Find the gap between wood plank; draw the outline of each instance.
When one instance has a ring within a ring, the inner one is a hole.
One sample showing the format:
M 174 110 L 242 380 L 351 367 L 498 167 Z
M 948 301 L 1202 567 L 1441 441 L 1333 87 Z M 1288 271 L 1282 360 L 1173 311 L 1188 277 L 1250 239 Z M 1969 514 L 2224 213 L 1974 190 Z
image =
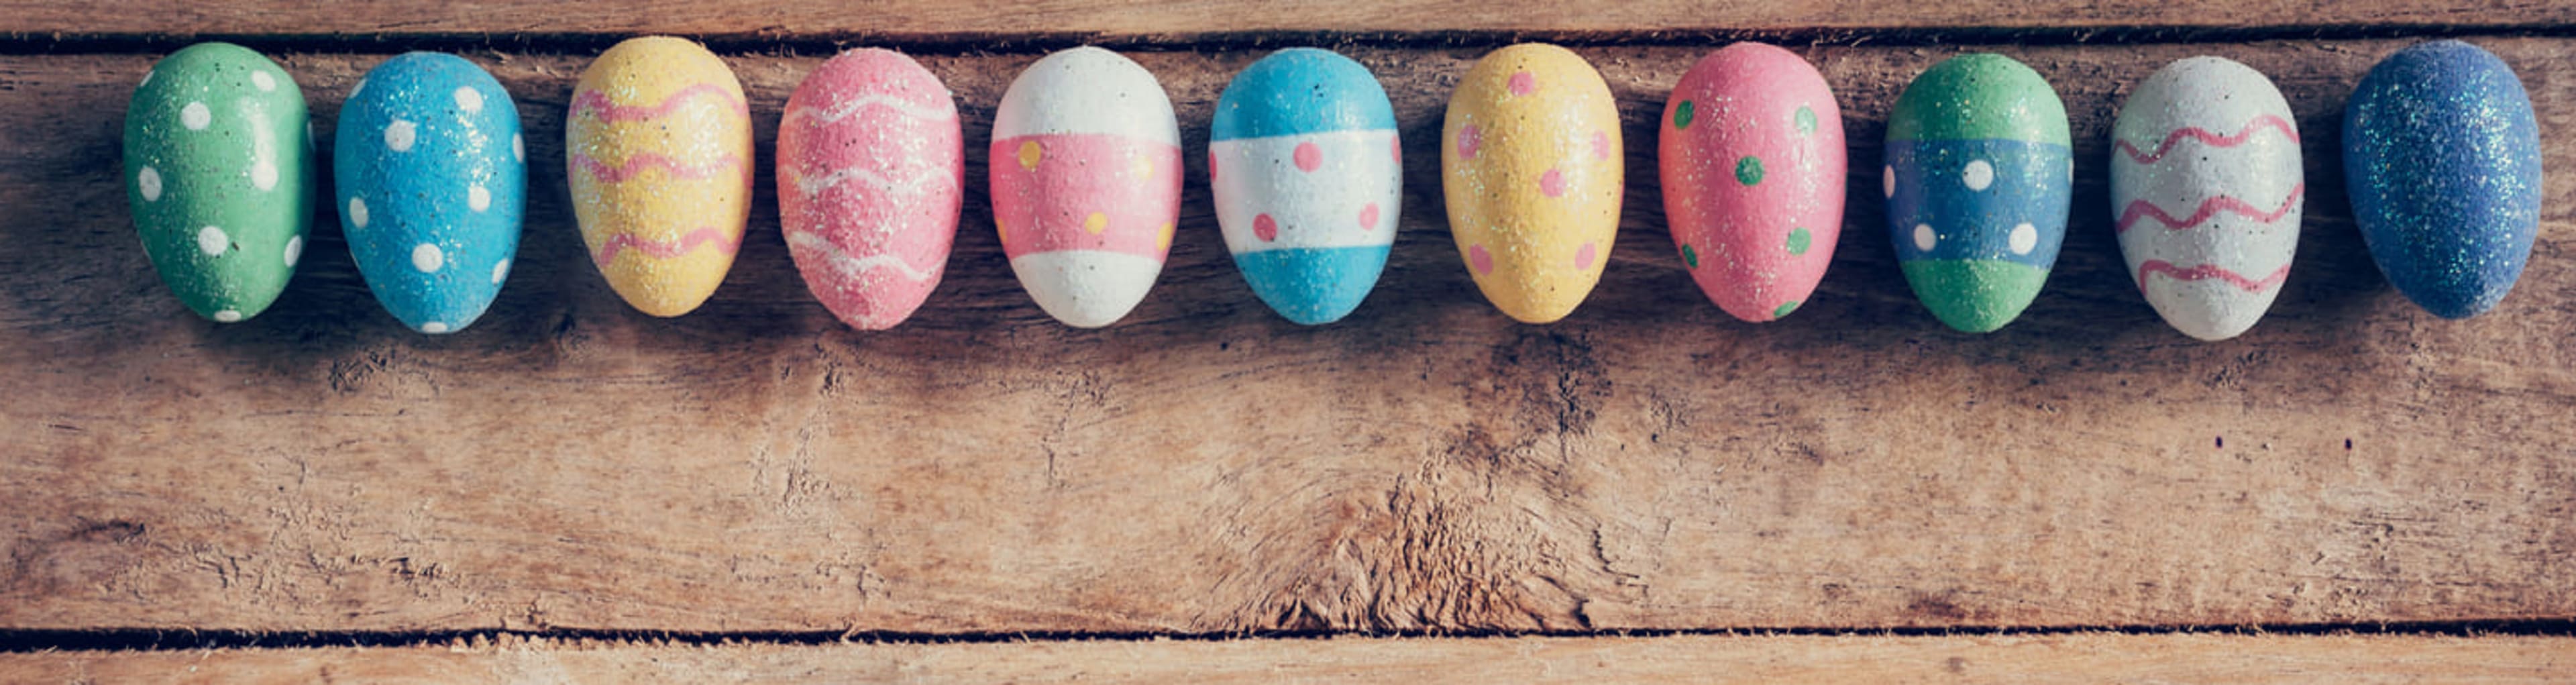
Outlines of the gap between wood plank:
M 1808 627 L 1670 630 L 1548 631 L 1451 630 L 1445 631 L 1253 631 L 1210 633 L 1037 631 L 1018 632 L 940 633 L 889 631 L 743 631 L 689 632 L 560 628 L 540 630 L 307 631 L 177 630 L 132 628 L 76 630 L 0 630 L 0 654 L 76 651 L 160 651 L 350 647 L 417 647 L 510 639 L 666 646 L 885 644 L 945 644 L 1062 642 L 1218 641 L 1247 639 L 1308 640 L 1343 638 L 1466 638 L 1470 639 L 1719 636 L 1872 636 L 1905 637 L 1955 636 L 2154 635 L 2199 634 L 2253 636 L 2381 635 L 2477 637 L 2486 636 L 2576 637 L 2576 617 L 2538 619 L 2419 622 L 2263 624 L 2234 626 L 2141 625 L 2137 626 L 2074 626 L 1900 627 L 1861 629 Z
M 1431 49 L 1506 45 L 1532 41 L 1572 46 L 1718 46 L 1744 40 L 1792 46 L 1870 46 L 1879 47 L 2009 45 L 2017 46 L 2239 43 L 2280 40 L 2360 40 L 2393 38 L 2576 37 L 2576 23 L 2537 22 L 2528 24 L 2462 26 L 2438 24 L 2312 25 L 2217 28 L 2188 26 L 1882 29 L 1602 31 L 1242 31 L 1104 36 L 1092 33 L 953 33 L 917 35 L 811 34 L 786 37 L 750 32 L 682 34 L 723 55 L 828 55 L 854 47 L 895 48 L 914 55 L 944 55 L 1042 52 L 1084 45 L 1131 51 L 1201 52 L 1305 46 Z M 518 53 L 596 53 L 628 38 L 629 34 L 505 33 L 247 34 L 148 35 L 55 33 L 0 36 L 0 55 L 46 55 L 160 53 L 207 41 L 231 42 L 264 52 L 328 52 L 381 53 L 389 49 L 463 52 L 491 50 Z

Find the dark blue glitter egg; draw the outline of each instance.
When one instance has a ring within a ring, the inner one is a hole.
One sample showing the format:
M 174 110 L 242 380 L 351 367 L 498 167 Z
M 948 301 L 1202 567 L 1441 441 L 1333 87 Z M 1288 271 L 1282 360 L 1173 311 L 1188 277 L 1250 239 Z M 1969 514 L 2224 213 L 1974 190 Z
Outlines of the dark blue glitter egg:
M 2465 318 L 2491 309 L 2509 292 L 2523 270 L 2537 233 L 2543 181 L 2534 111 L 2522 83 L 2505 63 L 2489 52 L 2465 42 L 2446 40 L 2413 45 L 2384 59 L 2364 78 L 2347 105 L 2343 142 L 2345 171 L 2354 214 L 2372 255 L 2392 285 L 2419 305 L 2444 318 Z

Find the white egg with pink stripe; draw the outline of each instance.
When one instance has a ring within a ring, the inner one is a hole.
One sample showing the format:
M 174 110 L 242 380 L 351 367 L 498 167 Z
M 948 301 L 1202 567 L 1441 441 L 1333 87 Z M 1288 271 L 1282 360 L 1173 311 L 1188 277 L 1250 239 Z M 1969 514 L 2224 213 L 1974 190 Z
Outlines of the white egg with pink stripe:
M 2297 127 L 2285 100 L 2267 78 L 2250 67 L 2222 58 L 2204 56 L 2175 61 L 2144 80 L 2124 103 L 2114 127 L 2111 158 L 2113 211 L 2122 251 L 2144 298 L 2176 329 L 2195 338 L 2213 341 L 2234 337 L 2251 328 L 2271 306 L 2288 275 L 2298 239 L 2305 188 Z
M 1004 249 L 1020 282 L 1045 312 L 1071 327 L 1096 328 L 1116 322 L 1139 304 L 1157 279 L 1168 253 L 1178 212 L 1181 184 L 1179 133 L 1172 106 L 1155 77 L 1135 62 L 1106 49 L 1083 47 L 1053 53 L 1031 65 L 1009 86 L 996 112 L 989 161 L 993 211 Z

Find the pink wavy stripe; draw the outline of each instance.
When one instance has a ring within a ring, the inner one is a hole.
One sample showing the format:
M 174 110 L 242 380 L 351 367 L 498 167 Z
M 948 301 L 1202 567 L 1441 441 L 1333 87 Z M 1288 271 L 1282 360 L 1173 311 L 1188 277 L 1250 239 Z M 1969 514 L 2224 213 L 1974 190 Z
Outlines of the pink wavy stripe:
M 626 159 L 622 165 L 613 167 L 576 151 L 571 157 L 572 164 L 582 168 L 599 181 L 610 183 L 622 183 L 652 167 L 661 167 L 677 178 L 687 180 L 701 180 L 714 177 L 718 172 L 739 167 L 744 163 L 739 156 L 729 154 L 713 163 L 700 165 L 685 165 L 663 155 L 648 152 L 635 154 Z
M 655 241 L 639 238 L 630 233 L 619 233 L 611 235 L 595 256 L 595 263 L 605 268 L 622 251 L 629 249 L 639 250 L 652 257 L 660 259 L 671 259 L 692 252 L 709 243 L 713 243 L 717 249 L 726 254 L 736 253 L 740 245 L 740 239 L 727 236 L 713 227 L 701 227 L 687 234 L 677 242 Z
M 2159 274 L 2181 281 L 2196 281 L 2214 278 L 2223 280 L 2249 293 L 2259 293 L 2277 286 L 2286 280 L 2290 267 L 2286 264 L 2260 280 L 2254 280 L 2216 265 L 2206 264 L 2188 268 L 2182 268 L 2163 260 L 2148 260 L 2139 266 L 2139 288 L 2144 292 L 2148 275 Z
M 615 122 L 628 122 L 652 120 L 667 115 L 692 98 L 709 95 L 720 98 L 730 105 L 732 110 L 747 116 L 747 108 L 744 102 L 719 85 L 711 83 L 699 83 L 683 89 L 652 105 L 621 105 L 614 102 L 605 94 L 596 90 L 582 90 L 576 96 L 571 116 L 576 117 L 587 111 L 602 121 Z
M 2204 199 L 2192 215 L 2184 219 L 2176 219 L 2152 203 L 2142 199 L 2130 201 L 2115 226 L 2115 233 L 2124 233 L 2141 218 L 2152 218 L 2170 229 L 2179 230 L 2196 226 L 2223 210 L 2268 224 L 2280 220 L 2297 204 L 2304 193 L 2304 182 L 2296 186 L 2278 208 L 2266 211 L 2231 196 L 2221 195 Z
M 2245 143 L 2263 127 L 2276 128 L 2294 144 L 2301 139 L 2290 122 L 2272 114 L 2263 114 L 2254 118 L 2235 134 L 2223 136 L 2198 127 L 2184 127 L 2172 130 L 2152 154 L 2144 153 L 2124 139 L 2114 146 L 2140 165 L 2154 165 L 2185 138 L 2192 138 L 2214 147 L 2234 147 Z

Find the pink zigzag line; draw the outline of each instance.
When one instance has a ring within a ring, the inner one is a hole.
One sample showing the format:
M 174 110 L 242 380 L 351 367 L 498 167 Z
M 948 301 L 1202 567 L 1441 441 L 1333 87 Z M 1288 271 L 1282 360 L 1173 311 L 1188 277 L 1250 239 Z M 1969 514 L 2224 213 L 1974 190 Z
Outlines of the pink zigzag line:
M 2277 128 L 2293 143 L 2298 143 L 2300 138 L 2292 125 L 2286 120 L 2271 114 L 2263 114 L 2254 118 L 2234 135 L 2222 136 L 2198 127 L 2184 127 L 2172 130 L 2152 154 L 2144 153 L 2126 140 L 2117 141 L 2115 147 L 2140 165 L 2154 165 L 2185 138 L 2192 138 L 2214 147 L 2234 147 L 2245 143 L 2263 127 Z
M 728 154 L 713 163 L 701 165 L 684 165 L 663 155 L 648 152 L 632 155 L 619 166 L 613 167 L 576 151 L 571 158 L 573 164 L 582 168 L 599 181 L 610 183 L 621 183 L 638 175 L 648 168 L 655 167 L 663 168 L 676 178 L 687 180 L 701 180 L 714 177 L 720 171 L 741 166 L 743 161 L 739 156 Z
M 595 256 L 595 263 L 603 268 L 610 264 L 621 251 L 628 249 L 638 250 L 649 256 L 660 259 L 672 259 L 696 250 L 705 244 L 712 243 L 724 254 L 734 254 L 740 246 L 740 239 L 729 237 L 712 227 L 701 227 L 687 234 L 680 241 L 666 242 L 639 238 L 630 233 L 617 233 L 608 238 Z
M 2205 264 L 2185 269 L 2163 260 L 2148 260 L 2139 266 L 2139 288 L 2144 292 L 2148 275 L 2161 274 L 2180 281 L 2196 281 L 2214 278 L 2221 279 L 2248 293 L 2259 293 L 2272 288 L 2285 281 L 2289 271 L 2287 264 L 2260 280 L 2249 279 L 2244 276 L 2213 264 Z
M 616 122 L 647 121 L 665 116 L 692 98 L 703 95 L 713 95 L 726 101 L 734 111 L 747 117 L 747 105 L 727 90 L 714 83 L 699 83 L 683 89 L 652 105 L 621 105 L 614 102 L 606 94 L 596 90 L 583 90 L 576 95 L 571 115 L 577 117 L 586 110 L 601 121 Z
M 2150 217 L 2165 225 L 2168 229 L 2179 230 L 2196 226 L 2223 210 L 2253 219 L 2264 224 L 2274 223 L 2285 216 L 2298 202 L 2304 193 L 2304 182 L 2296 186 L 2277 209 L 2266 211 L 2231 196 L 2221 195 L 2204 199 L 2192 215 L 2185 219 L 2176 219 L 2152 203 L 2142 199 L 2130 201 L 2115 224 L 2115 233 L 2124 233 L 2141 218 Z

